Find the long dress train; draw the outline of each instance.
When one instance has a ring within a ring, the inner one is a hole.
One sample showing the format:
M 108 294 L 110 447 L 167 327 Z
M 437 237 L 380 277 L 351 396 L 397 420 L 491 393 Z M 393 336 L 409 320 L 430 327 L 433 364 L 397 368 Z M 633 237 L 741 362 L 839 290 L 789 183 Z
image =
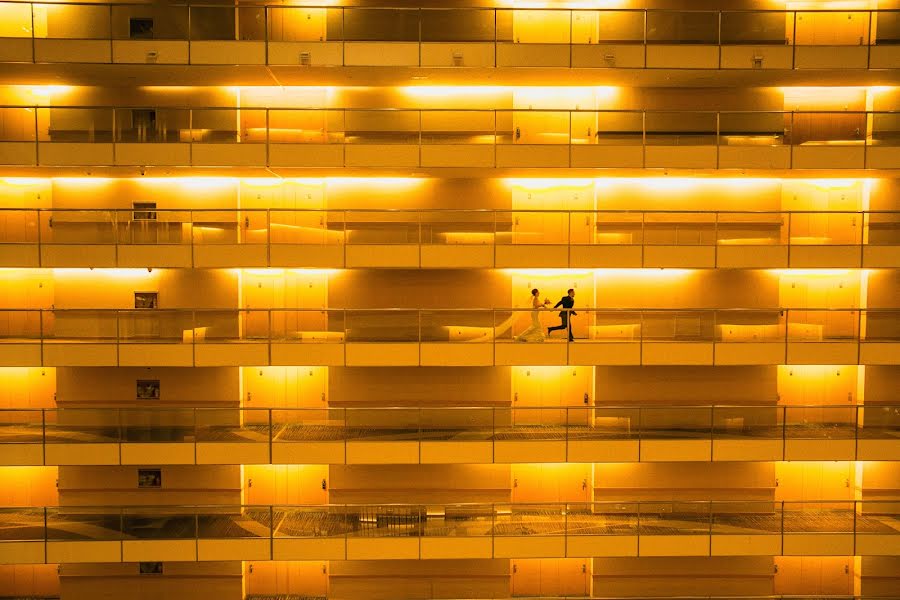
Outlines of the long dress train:
M 527 342 L 543 342 L 545 338 L 539 314 L 540 313 L 539 304 L 533 302 L 534 309 L 531 312 L 531 326 L 518 336 L 516 337 L 516 341 Z

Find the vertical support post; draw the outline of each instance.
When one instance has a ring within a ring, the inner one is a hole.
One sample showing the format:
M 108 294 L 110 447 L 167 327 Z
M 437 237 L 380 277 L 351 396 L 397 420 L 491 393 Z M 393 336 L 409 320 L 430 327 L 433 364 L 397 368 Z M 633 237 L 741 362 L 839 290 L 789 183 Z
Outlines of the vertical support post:
M 269 66 L 269 6 L 263 6 L 264 26 L 264 33 L 265 55 L 265 64 Z M 268 110 L 266 111 L 267 115 L 267 145 L 268 143 Z
M 793 13 L 792 24 L 792 61 L 791 70 L 796 69 L 796 63 L 797 41 L 797 12 L 796 9 Z

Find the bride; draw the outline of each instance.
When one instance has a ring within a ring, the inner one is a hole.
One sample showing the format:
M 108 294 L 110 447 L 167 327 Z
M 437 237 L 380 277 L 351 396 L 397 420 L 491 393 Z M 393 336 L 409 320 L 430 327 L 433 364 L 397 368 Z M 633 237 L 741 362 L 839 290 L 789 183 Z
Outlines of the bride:
M 532 311 L 531 312 L 531 326 L 521 334 L 516 337 L 516 341 L 528 342 L 533 341 L 542 342 L 545 338 L 539 316 L 539 311 L 551 303 L 547 298 L 542 303 L 539 297 L 539 289 L 536 288 L 531 290 Z

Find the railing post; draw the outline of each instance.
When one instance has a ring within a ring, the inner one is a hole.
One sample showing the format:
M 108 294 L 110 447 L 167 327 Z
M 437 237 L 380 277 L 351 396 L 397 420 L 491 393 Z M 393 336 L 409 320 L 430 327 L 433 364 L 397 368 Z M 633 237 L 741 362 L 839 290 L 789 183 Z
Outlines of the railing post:
M 496 406 L 491 407 L 491 415 L 492 419 L 491 428 L 491 439 L 492 463 L 496 462 L 495 461 L 495 453 L 496 433 L 497 435 L 496 426 Z
M 791 309 L 784 309 L 784 347 L 785 345 L 784 364 L 788 364 L 787 358 L 788 354 L 788 350 L 790 343 L 789 330 L 789 326 L 791 314 Z
M 188 110 L 189 139 L 188 143 L 189 157 L 189 164 L 194 167 L 193 158 L 194 131 L 193 129 L 193 108 Z M 193 233 L 193 219 L 192 221 L 191 229 Z M 193 258 L 193 252 L 192 254 L 192 260 Z M 193 267 L 193 261 L 192 264 Z
M 267 265 L 271 267 L 271 208 L 266 208 L 266 251 Z M 271 334 L 271 327 L 270 329 L 270 336 Z
M 113 4 L 109 4 L 108 7 L 109 10 L 108 15 L 108 28 L 109 51 L 110 64 L 114 63 L 113 42 Z
M 42 510 L 43 514 L 43 525 L 44 557 L 45 563 L 49 562 L 48 561 L 48 521 L 47 508 L 45 505 Z
M 193 6 L 189 5 L 187 7 L 187 33 L 188 55 L 188 64 L 192 64 L 192 10 Z M 192 137 L 192 130 L 191 132 L 191 139 Z
M 121 331 L 121 311 L 115 311 L 115 316 L 116 332 L 115 336 L 116 356 L 116 366 L 119 366 L 120 360 L 120 353 Z
M 35 29 L 34 6 L 34 1 L 30 5 L 31 32 L 32 63 L 36 63 L 36 52 Z
M 717 14 L 717 20 L 718 32 L 717 36 L 718 46 L 718 69 L 722 69 L 722 11 L 718 9 Z
M 868 12 L 868 16 L 867 37 L 866 41 L 867 51 L 867 63 L 866 68 L 869 69 L 871 68 L 871 52 L 874 39 L 873 30 L 873 26 L 875 22 L 873 18 L 874 16 L 874 11 L 870 9 Z
M 648 48 L 648 10 L 645 8 L 643 11 L 644 15 L 643 26 L 643 39 L 644 61 L 643 68 L 647 68 Z
M 494 38 L 493 42 L 494 50 L 494 62 L 493 66 L 497 68 L 498 46 L 497 21 L 497 15 L 498 9 L 493 7 L 493 22 Z M 494 141 L 496 146 L 496 111 L 495 114 L 495 137 Z
M 641 528 L 641 501 L 636 502 L 637 516 L 636 521 L 637 553 L 639 557 L 640 555 Z
M 794 162 L 794 154 L 795 142 L 794 144 L 796 138 L 795 133 L 795 112 L 792 110 L 790 113 L 790 155 L 789 168 L 793 170 Z
M 783 499 L 781 502 L 781 511 L 780 528 L 781 550 L 781 555 L 784 555 L 784 520 L 785 506 L 785 502 Z
M 199 434 L 197 414 L 197 408 L 193 406 L 192 411 L 192 423 L 194 454 L 194 463 L 196 466 L 197 462 L 198 436 Z
M 42 435 L 41 433 L 42 441 L 42 464 L 46 466 L 46 447 L 47 443 L 46 434 L 46 409 L 41 409 L 41 427 Z
M 786 238 L 787 252 L 787 265 L 789 269 L 791 262 L 791 249 L 792 245 L 791 241 L 792 221 L 792 212 L 788 210 L 787 214 L 787 234 Z M 792 148 L 791 151 L 792 154 Z
M 782 418 L 782 461 L 786 460 L 786 445 L 787 439 L 786 435 L 787 417 L 787 406 L 781 406 Z
M 715 114 L 716 118 L 716 134 L 715 138 L 716 142 L 716 170 L 720 169 L 720 149 L 721 127 L 721 114 L 718 110 Z M 721 55 L 721 45 L 720 47 L 720 57 Z
M 40 166 L 40 154 L 39 123 L 39 119 L 38 117 L 40 108 L 36 105 L 34 107 L 34 123 L 35 157 L 35 166 Z
M 791 68 L 792 70 L 796 69 L 797 36 L 797 10 L 793 11 L 792 26 L 792 63 Z
M 264 33 L 265 55 L 265 64 L 269 66 L 269 6 L 263 6 L 264 14 Z M 267 139 L 268 137 L 268 108 L 266 112 L 267 116 Z M 268 138 L 267 140 L 267 152 L 268 150 Z M 268 153 L 267 158 L 268 160 Z
M 641 129 L 642 137 L 642 168 L 646 168 L 647 137 L 646 111 L 641 110 L 642 121 L 642 125 Z M 645 46 L 645 53 L 646 51 L 646 44 Z M 643 228 L 642 233 L 643 235 Z

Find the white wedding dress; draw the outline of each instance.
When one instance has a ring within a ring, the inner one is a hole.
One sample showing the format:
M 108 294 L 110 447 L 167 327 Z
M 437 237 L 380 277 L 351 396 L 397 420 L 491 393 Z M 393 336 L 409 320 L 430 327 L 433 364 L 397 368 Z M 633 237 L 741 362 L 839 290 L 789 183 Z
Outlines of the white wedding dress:
M 532 310 L 530 314 L 531 318 L 531 326 L 518 336 L 516 337 L 516 341 L 525 342 L 543 342 L 545 337 L 540 319 L 540 310 L 543 305 L 537 296 L 532 296 Z

